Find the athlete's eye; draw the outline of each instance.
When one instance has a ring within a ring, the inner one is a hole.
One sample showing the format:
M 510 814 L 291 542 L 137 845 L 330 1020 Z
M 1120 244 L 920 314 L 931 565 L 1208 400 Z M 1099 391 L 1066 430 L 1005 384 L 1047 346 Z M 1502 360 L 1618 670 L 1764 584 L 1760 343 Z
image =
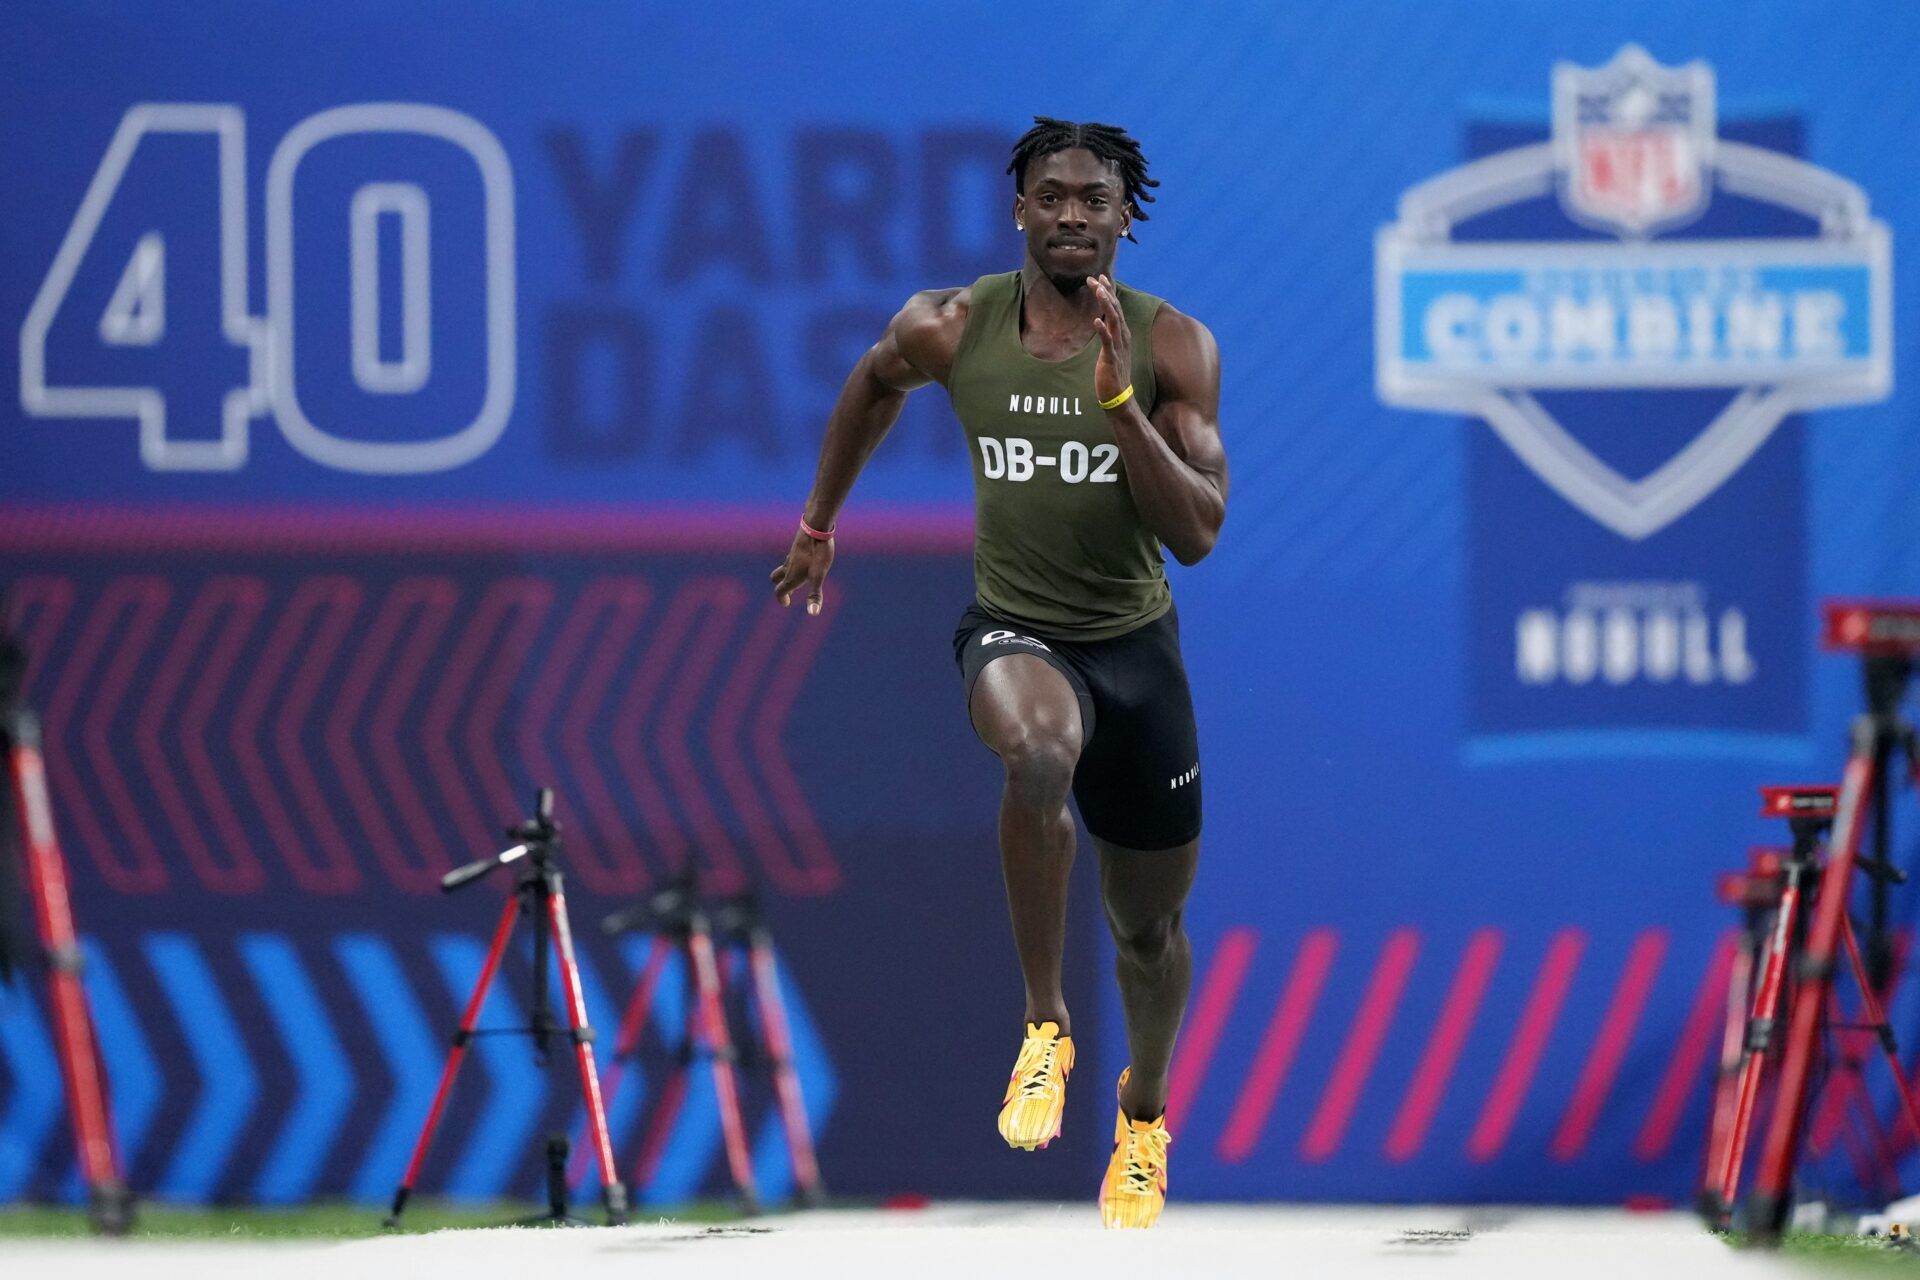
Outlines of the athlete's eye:
M 1106 198 L 1096 196 L 1090 197 L 1088 202 L 1091 207 L 1096 208 L 1105 208 L 1107 204 Z

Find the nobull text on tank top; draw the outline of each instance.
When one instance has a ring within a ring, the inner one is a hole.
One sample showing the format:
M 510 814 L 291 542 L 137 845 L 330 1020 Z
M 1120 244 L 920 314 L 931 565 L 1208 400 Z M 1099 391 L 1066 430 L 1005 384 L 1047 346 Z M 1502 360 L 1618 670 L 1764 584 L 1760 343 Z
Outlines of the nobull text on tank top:
M 1019 272 L 982 277 L 972 287 L 968 321 L 947 382 L 953 406 L 969 440 L 976 495 L 975 574 L 978 600 L 988 612 L 1064 638 L 1091 640 L 1115 637 L 1162 616 L 1172 605 L 1160 544 L 1140 519 L 1106 412 L 1100 408 L 1094 377 L 1100 345 L 1097 335 L 1076 353 L 1060 361 L 1041 360 L 1024 349 L 1020 331 L 1023 285 Z M 1132 334 L 1133 386 L 1142 411 L 1150 413 L 1156 401 L 1150 330 L 1162 300 L 1118 284 L 1119 302 Z

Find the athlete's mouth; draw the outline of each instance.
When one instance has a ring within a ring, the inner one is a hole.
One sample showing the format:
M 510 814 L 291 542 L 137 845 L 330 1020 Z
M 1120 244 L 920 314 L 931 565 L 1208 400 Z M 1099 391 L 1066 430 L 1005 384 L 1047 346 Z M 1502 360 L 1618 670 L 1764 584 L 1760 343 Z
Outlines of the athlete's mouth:
M 1092 252 L 1095 247 L 1090 241 L 1055 241 L 1052 246 L 1056 251 Z

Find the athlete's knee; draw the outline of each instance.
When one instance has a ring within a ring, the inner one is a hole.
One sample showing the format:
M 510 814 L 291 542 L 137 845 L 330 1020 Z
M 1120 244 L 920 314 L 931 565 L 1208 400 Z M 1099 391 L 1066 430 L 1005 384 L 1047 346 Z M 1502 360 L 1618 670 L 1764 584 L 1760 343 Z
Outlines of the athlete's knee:
M 1184 940 L 1182 911 L 1176 910 L 1135 920 L 1127 920 L 1109 912 L 1109 925 L 1121 962 L 1144 973 L 1157 974 L 1165 971 L 1174 961 Z
M 1070 788 L 1078 756 L 1078 748 L 1064 736 L 1038 731 L 1029 731 L 1018 734 L 1000 746 L 999 754 L 1005 771 L 1008 796 L 1018 803 L 1051 809 L 1063 806 Z

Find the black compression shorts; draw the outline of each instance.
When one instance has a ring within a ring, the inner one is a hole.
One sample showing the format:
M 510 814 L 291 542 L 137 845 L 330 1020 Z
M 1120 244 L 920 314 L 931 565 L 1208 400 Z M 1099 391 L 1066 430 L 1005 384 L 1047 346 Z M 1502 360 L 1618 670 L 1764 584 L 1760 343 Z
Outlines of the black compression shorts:
M 1121 636 L 1092 642 L 1056 639 L 986 613 L 976 602 L 963 613 L 954 637 L 955 651 L 969 701 L 978 674 L 996 658 L 1023 653 L 1038 657 L 1060 672 L 1075 692 L 1082 712 L 1083 745 L 1073 780 L 1073 793 L 1088 833 L 1111 844 L 1135 850 L 1158 850 L 1180 846 L 1198 837 L 1201 827 L 1201 798 L 1196 727 L 1174 611 Z

